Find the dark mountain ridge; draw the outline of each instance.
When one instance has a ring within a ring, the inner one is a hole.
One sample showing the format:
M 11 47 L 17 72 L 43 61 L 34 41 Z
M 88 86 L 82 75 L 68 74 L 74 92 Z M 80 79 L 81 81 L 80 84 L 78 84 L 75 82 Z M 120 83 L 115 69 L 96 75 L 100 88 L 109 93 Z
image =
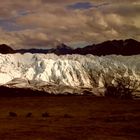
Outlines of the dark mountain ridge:
M 0 47 L 0 53 L 4 54 L 8 54 L 11 53 L 9 54 L 14 53 L 17 52 L 9 46 L 5 44 L 1 44 Z
M 87 46 L 83 48 L 78 48 L 74 50 L 76 52 L 74 53 L 80 54 L 84 54 L 82 55 L 88 54 L 99 55 L 97 56 L 105 55 L 109 55 L 113 54 L 120 55 L 131 55 L 140 54 L 140 42 L 137 41 L 132 39 L 128 39 L 124 40 L 118 40 L 106 41 L 102 43 L 98 44 L 95 45 L 95 44 Z
M 127 39 L 125 40 L 118 40 L 106 41 L 98 44 L 94 44 L 81 48 L 72 49 L 72 48 L 64 44 L 59 44 L 61 45 L 56 46 L 56 48 L 48 49 L 26 49 L 14 50 L 9 46 L 5 44 L 0 45 L 0 53 L 4 54 L 13 53 L 45 53 L 43 54 L 50 53 L 54 53 L 58 55 L 73 54 L 80 54 L 82 55 L 91 54 L 99 56 L 104 55 L 109 55 L 113 54 L 120 55 L 135 55 L 140 54 L 140 42 L 137 41 L 133 39 Z

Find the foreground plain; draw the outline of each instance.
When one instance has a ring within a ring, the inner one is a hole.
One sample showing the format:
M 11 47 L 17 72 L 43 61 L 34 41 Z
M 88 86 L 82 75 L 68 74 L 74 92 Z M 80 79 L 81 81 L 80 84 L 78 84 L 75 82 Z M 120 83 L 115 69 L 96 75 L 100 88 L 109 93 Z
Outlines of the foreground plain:
M 106 98 L 90 96 L 50 96 L 46 97 L 10 97 L 0 97 L 0 140 L 140 140 L 140 100 L 118 100 Z M 15 117 L 9 116 L 9 112 L 14 112 L 18 115 Z M 42 114 L 47 112 L 48 116 L 46 117 L 42 117 Z M 26 116 L 29 112 L 33 114 L 28 117 Z

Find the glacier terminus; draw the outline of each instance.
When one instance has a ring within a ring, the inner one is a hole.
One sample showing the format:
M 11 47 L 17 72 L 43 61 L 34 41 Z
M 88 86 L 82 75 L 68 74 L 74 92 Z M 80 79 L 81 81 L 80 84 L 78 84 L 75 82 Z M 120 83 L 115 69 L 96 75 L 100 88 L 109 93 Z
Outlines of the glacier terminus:
M 110 79 L 109 77 L 129 76 L 136 79 L 140 82 L 140 55 L 127 56 L 115 55 L 102 56 L 86 55 L 75 55 L 77 54 L 69 55 L 62 55 L 58 56 L 54 54 L 35 54 L 27 53 L 23 54 L 17 53 L 15 54 L 0 54 L 0 85 L 3 85 L 14 88 L 14 87 L 23 88 L 31 88 L 37 90 L 42 90 L 53 94 L 66 93 L 77 93 L 82 94 L 83 90 L 88 90 L 94 94 L 101 94 L 104 89 L 104 84 L 105 80 L 111 80 L 112 83 L 114 78 Z

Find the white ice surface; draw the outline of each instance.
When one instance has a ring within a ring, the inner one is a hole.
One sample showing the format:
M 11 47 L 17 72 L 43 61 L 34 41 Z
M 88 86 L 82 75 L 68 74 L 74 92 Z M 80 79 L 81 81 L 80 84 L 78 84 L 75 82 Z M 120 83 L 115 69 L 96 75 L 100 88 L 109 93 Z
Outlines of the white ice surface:
M 54 54 L 33 54 L 27 53 L 25 54 L 0 54 L 0 83 L 1 85 L 9 83 L 12 85 L 15 85 L 11 83 L 17 79 L 22 79 L 20 84 L 20 80 L 18 80 L 18 85 L 27 86 L 27 84 L 22 84 L 24 80 L 29 81 L 37 81 L 35 85 L 34 86 L 38 87 L 42 84 L 39 84 L 43 82 L 44 85 L 55 85 L 68 86 L 72 88 L 90 88 L 94 87 L 101 88 L 104 86 L 104 78 L 108 78 L 108 79 L 105 80 L 111 80 L 108 77 L 113 75 L 113 77 L 120 76 L 120 75 L 134 77 L 138 80 L 140 81 L 140 55 L 130 56 L 119 56 L 113 55 L 98 57 L 99 56 L 88 55 L 84 56 L 80 55 L 70 55 L 58 56 Z M 30 82 L 26 82 L 29 84 L 30 86 Z

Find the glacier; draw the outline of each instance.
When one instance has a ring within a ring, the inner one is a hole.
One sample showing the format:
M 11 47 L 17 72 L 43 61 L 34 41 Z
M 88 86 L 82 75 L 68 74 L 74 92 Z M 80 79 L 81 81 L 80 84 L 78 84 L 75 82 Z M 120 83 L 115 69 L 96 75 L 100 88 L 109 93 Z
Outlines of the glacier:
M 75 55 L 77 54 L 69 55 L 62 55 L 58 56 L 54 54 L 35 54 L 27 53 L 23 54 L 18 53 L 14 54 L 0 54 L 0 85 L 11 87 L 26 88 L 31 88 L 37 90 L 42 90 L 47 92 L 56 94 L 63 93 L 77 93 L 82 94 L 85 89 L 97 95 L 101 94 L 104 90 L 104 84 L 105 80 L 111 80 L 112 83 L 114 81 L 109 77 L 128 76 L 134 78 L 140 81 L 140 55 L 127 56 L 115 55 L 102 56 L 84 55 Z

